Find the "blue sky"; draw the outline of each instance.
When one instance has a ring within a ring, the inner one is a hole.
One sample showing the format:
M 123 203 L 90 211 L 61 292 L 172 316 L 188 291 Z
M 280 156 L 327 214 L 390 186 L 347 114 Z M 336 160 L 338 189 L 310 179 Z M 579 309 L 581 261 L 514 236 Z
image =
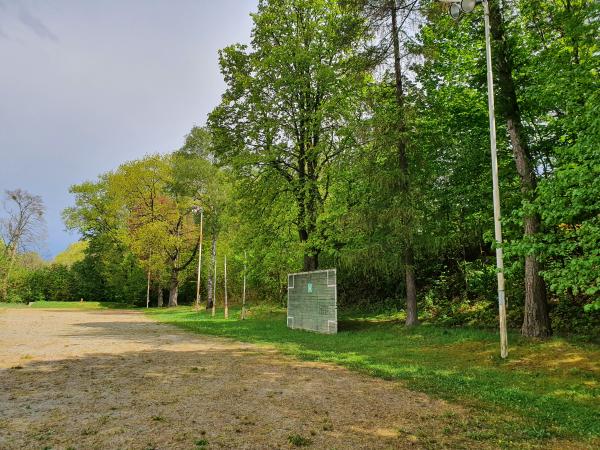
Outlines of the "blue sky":
M 77 235 L 65 231 L 60 212 L 73 202 L 68 190 L 70 185 L 93 179 L 99 174 L 117 167 L 120 163 L 151 153 L 172 151 L 180 146 L 191 126 L 204 123 L 207 114 L 218 102 L 225 87 L 218 69 L 217 50 L 229 44 L 249 41 L 251 25 L 250 13 L 256 9 L 256 0 L 126 0 L 77 1 L 73 0 L 18 1 L 0 0 L 0 190 L 21 188 L 42 196 L 47 208 L 47 241 L 40 251 L 44 257 L 51 258 L 77 239 Z

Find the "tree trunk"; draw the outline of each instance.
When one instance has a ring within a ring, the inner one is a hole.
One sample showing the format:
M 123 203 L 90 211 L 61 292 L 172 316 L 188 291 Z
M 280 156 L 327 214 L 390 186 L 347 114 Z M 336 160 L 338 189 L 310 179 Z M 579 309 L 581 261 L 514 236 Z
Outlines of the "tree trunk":
M 525 294 L 524 319 L 521 330 L 522 336 L 533 337 L 547 337 L 552 334 L 551 323 L 549 317 L 546 295 L 546 287 L 543 279 L 539 274 L 539 264 L 534 256 L 527 256 L 525 260 Z
M 178 288 L 179 283 L 177 271 L 173 269 L 171 273 L 170 285 L 169 290 L 169 301 L 168 306 L 173 307 L 177 306 Z
M 300 242 L 305 245 L 303 264 L 303 271 L 307 272 L 317 270 L 318 268 L 318 257 L 319 255 L 316 249 L 312 249 L 305 248 L 309 238 L 309 232 L 304 228 L 299 228 L 299 234 Z M 299 216 L 299 220 L 305 220 L 305 218 Z
M 213 304 L 213 291 L 212 266 L 211 267 L 210 265 L 211 269 L 208 274 L 207 285 L 207 307 L 206 305 L 207 310 L 212 308 Z
M 406 209 L 401 213 L 405 216 L 401 218 L 403 227 L 404 238 L 403 253 L 403 263 L 405 274 L 406 304 L 406 326 L 413 326 L 418 324 L 418 320 L 415 276 L 414 269 L 414 252 L 410 236 L 412 232 L 412 223 L 409 202 L 410 187 L 406 135 L 406 127 L 404 113 L 404 98 L 400 49 L 399 33 L 397 17 L 397 7 L 396 0 L 390 0 L 389 5 L 390 9 L 393 47 L 396 101 L 398 109 L 398 120 L 397 153 L 400 172 L 399 189 Z
M 502 93 L 501 107 L 506 123 L 517 171 L 519 175 L 522 198 L 527 202 L 531 202 L 535 199 L 536 177 L 533 167 L 533 162 L 522 129 L 522 122 L 512 72 L 512 62 L 505 35 L 501 10 L 496 1 L 490 4 L 490 25 L 495 44 L 495 54 L 498 67 L 499 86 Z M 552 334 L 551 325 L 549 317 L 545 283 L 540 275 L 539 263 L 535 255 L 528 255 L 525 259 L 525 272 L 524 276 L 525 294 L 524 319 L 521 331 L 522 335 L 530 337 L 546 337 Z M 523 217 L 525 237 L 530 237 L 539 232 L 541 220 L 538 214 L 533 213 Z
M 163 297 L 163 290 L 160 284 L 158 285 L 157 286 L 157 306 L 159 307 L 163 307 L 164 300 Z
M 407 315 L 405 323 L 408 326 L 413 326 L 418 324 L 416 290 L 416 286 L 414 270 L 414 261 L 412 253 L 407 252 L 405 262 L 404 260 L 406 293 L 406 309 Z
M 314 271 L 318 269 L 318 254 L 305 254 L 304 257 L 304 261 L 303 270 L 308 272 L 309 271 Z

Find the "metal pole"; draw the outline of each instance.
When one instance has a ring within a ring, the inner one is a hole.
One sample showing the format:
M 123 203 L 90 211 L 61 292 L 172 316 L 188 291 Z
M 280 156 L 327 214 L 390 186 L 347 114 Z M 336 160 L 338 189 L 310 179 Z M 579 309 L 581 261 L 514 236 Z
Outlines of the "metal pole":
M 149 308 L 150 294 L 150 269 L 148 269 L 147 278 L 147 296 L 146 301 L 147 299 L 146 305 L 147 310 Z
M 247 255 L 245 250 L 244 255 L 244 263 L 243 284 L 243 288 L 242 309 L 242 313 L 241 318 L 245 320 L 245 310 L 246 290 L 246 263 Z
M 215 316 L 216 308 L 216 290 L 217 270 L 217 262 L 216 253 L 215 251 L 214 265 L 214 269 L 213 288 L 213 299 L 212 310 L 211 314 L 213 318 Z
M 200 237 L 198 249 L 199 256 L 198 259 L 197 284 L 196 289 L 196 300 L 195 307 L 196 311 L 199 311 L 200 303 L 200 294 L 201 272 L 202 251 L 203 235 L 203 211 L 201 208 L 200 213 Z
M 228 317 L 228 306 L 227 287 L 227 257 L 228 256 L 224 255 L 224 318 L 227 319 Z
M 496 255 L 498 290 L 498 298 L 500 331 L 501 357 L 506 358 L 508 354 L 507 341 L 506 306 L 502 241 L 501 218 L 497 155 L 496 142 L 495 110 L 494 103 L 494 91 L 492 65 L 489 8 L 488 0 L 483 0 L 486 48 L 487 75 L 488 95 L 489 119 L 491 154 L 492 166 L 493 188 L 494 223 L 496 246 Z

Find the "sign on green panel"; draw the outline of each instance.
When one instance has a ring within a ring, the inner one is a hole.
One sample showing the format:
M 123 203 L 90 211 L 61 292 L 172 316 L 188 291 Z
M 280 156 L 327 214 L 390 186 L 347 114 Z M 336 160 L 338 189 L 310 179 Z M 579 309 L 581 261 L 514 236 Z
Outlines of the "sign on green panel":
M 287 324 L 290 329 L 302 329 L 331 334 L 337 333 L 337 302 L 336 269 L 288 274 L 288 303 Z

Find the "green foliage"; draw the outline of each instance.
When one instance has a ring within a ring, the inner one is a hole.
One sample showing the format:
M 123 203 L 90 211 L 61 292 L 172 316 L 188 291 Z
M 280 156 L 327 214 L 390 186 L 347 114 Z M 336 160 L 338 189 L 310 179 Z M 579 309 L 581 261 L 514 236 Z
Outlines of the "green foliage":
M 230 300 L 239 301 L 245 264 L 248 300 L 285 302 L 287 273 L 317 266 L 338 268 L 339 300 L 344 307 L 377 311 L 400 317 L 405 308 L 402 253 L 409 244 L 413 251 L 420 309 L 424 319 L 454 326 L 463 324 L 496 325 L 497 313 L 484 39 L 481 9 L 456 23 L 437 2 L 420 2 L 421 9 L 398 8 L 403 19 L 402 40 L 403 105 L 397 103 L 389 50 L 385 16 L 390 3 L 323 0 L 261 0 L 254 15 L 251 44 L 226 46 L 218 55 L 227 90 L 205 126 L 193 127 L 180 150 L 168 155 L 152 155 L 126 163 L 92 181 L 73 186 L 74 204 L 63 213 L 68 227 L 79 231 L 83 240 L 57 257 L 50 267 L 21 252 L 14 269 L 5 242 L 0 243 L 0 274 L 10 273 L 10 301 L 43 299 L 99 299 L 143 304 L 150 274 L 153 300 L 165 288 L 180 289 L 183 301 L 194 299 L 199 228 L 199 206 L 204 212 L 201 296 L 206 299 L 208 280 L 214 273 L 210 244 L 216 242 L 217 296 L 223 296 L 223 256 L 228 255 Z M 512 64 L 512 76 L 529 158 L 536 173 L 537 190 L 523 194 L 504 120 L 497 118 L 499 165 L 507 287 L 509 326 L 518 326 L 523 318 L 525 256 L 535 254 L 548 287 L 551 318 L 556 331 L 597 334 L 600 309 L 600 152 L 600 84 L 598 80 L 598 3 L 581 0 L 565 2 L 515 0 L 501 3 L 506 41 L 494 43 L 497 56 L 502 44 Z M 398 165 L 398 137 L 406 141 L 410 188 L 400 196 L 398 187 L 403 174 Z M 523 219 L 535 213 L 542 219 L 538 234 L 524 238 Z M 505 86 L 496 79 L 498 112 L 506 109 Z M 405 126 L 401 132 L 398 125 L 400 115 Z
M 199 439 L 195 441 L 195 445 L 200 448 L 205 448 L 208 444 L 209 443 L 207 439 Z
M 88 242 L 84 241 L 78 241 L 69 245 L 67 249 L 60 253 L 56 255 L 53 261 L 54 264 L 62 265 L 70 267 L 74 264 L 81 261 L 85 258 L 85 252 L 88 246 Z
M 254 23 L 251 46 L 231 45 L 220 52 L 220 64 L 227 86 L 221 105 L 211 113 L 209 122 L 216 154 L 222 162 L 233 169 L 244 199 L 239 205 L 245 209 L 256 211 L 264 217 L 261 223 L 305 255 L 304 269 L 316 269 L 318 256 L 329 245 L 327 231 L 335 217 L 330 211 L 329 196 L 338 179 L 339 163 L 354 144 L 353 128 L 358 98 L 367 77 L 356 50 L 366 35 L 366 28 L 358 10 L 331 0 L 294 0 L 285 2 L 275 1 L 259 1 L 258 12 L 252 15 Z
M 292 445 L 296 447 L 300 447 L 309 446 L 312 444 L 312 441 L 308 438 L 302 436 L 298 434 L 288 435 L 288 442 Z
M 540 239 L 543 253 L 547 260 L 545 275 L 552 291 L 562 294 L 570 292 L 574 295 L 583 295 L 600 300 L 600 198 L 598 194 L 600 190 L 600 96 L 597 91 L 595 95 L 590 96 L 586 102 L 585 114 L 578 119 L 581 128 L 579 139 L 571 146 L 562 149 L 556 154 L 555 172 L 539 186 L 539 207 L 548 230 Z
M 588 319 L 592 324 L 596 321 L 600 298 L 600 205 L 599 200 L 600 180 L 600 105 L 598 67 L 600 60 L 597 38 L 600 31 L 598 17 L 600 6 L 595 2 L 576 1 L 568 2 L 538 2 L 520 2 L 521 14 L 513 20 L 518 33 L 525 31 L 520 42 L 528 89 L 523 91 L 523 101 L 537 117 L 537 123 L 531 123 L 533 133 L 541 138 L 537 140 L 539 151 L 547 158 L 540 161 L 546 172 L 537 189 L 537 200 L 533 206 L 543 219 L 544 231 L 536 238 L 522 243 L 522 253 L 535 252 L 541 255 L 544 266 L 543 275 L 551 291 L 562 304 L 554 310 L 563 312 L 555 318 L 563 328 L 569 321 L 564 311 L 573 311 L 571 329 L 577 329 L 575 322 L 580 323 L 581 308 L 595 316 Z M 550 22 L 544 17 L 553 17 Z
M 96 182 L 88 182 L 72 187 L 71 191 L 75 196 L 75 205 L 63 211 L 67 227 L 80 231 L 87 245 L 84 258 L 73 265 L 71 270 L 77 279 L 71 295 L 137 304 L 145 301 L 148 278 L 157 289 L 169 288 L 173 299 L 178 292 L 180 281 L 194 277 L 190 269 L 195 260 L 200 234 L 198 208 L 203 208 L 206 228 L 216 234 L 221 227 L 229 196 L 227 191 L 228 181 L 226 175 L 206 159 L 207 155 L 199 151 L 190 151 L 190 137 L 182 150 L 166 156 L 152 155 L 121 165 L 117 170 L 101 175 Z M 184 285 L 183 292 L 190 297 L 191 293 Z

